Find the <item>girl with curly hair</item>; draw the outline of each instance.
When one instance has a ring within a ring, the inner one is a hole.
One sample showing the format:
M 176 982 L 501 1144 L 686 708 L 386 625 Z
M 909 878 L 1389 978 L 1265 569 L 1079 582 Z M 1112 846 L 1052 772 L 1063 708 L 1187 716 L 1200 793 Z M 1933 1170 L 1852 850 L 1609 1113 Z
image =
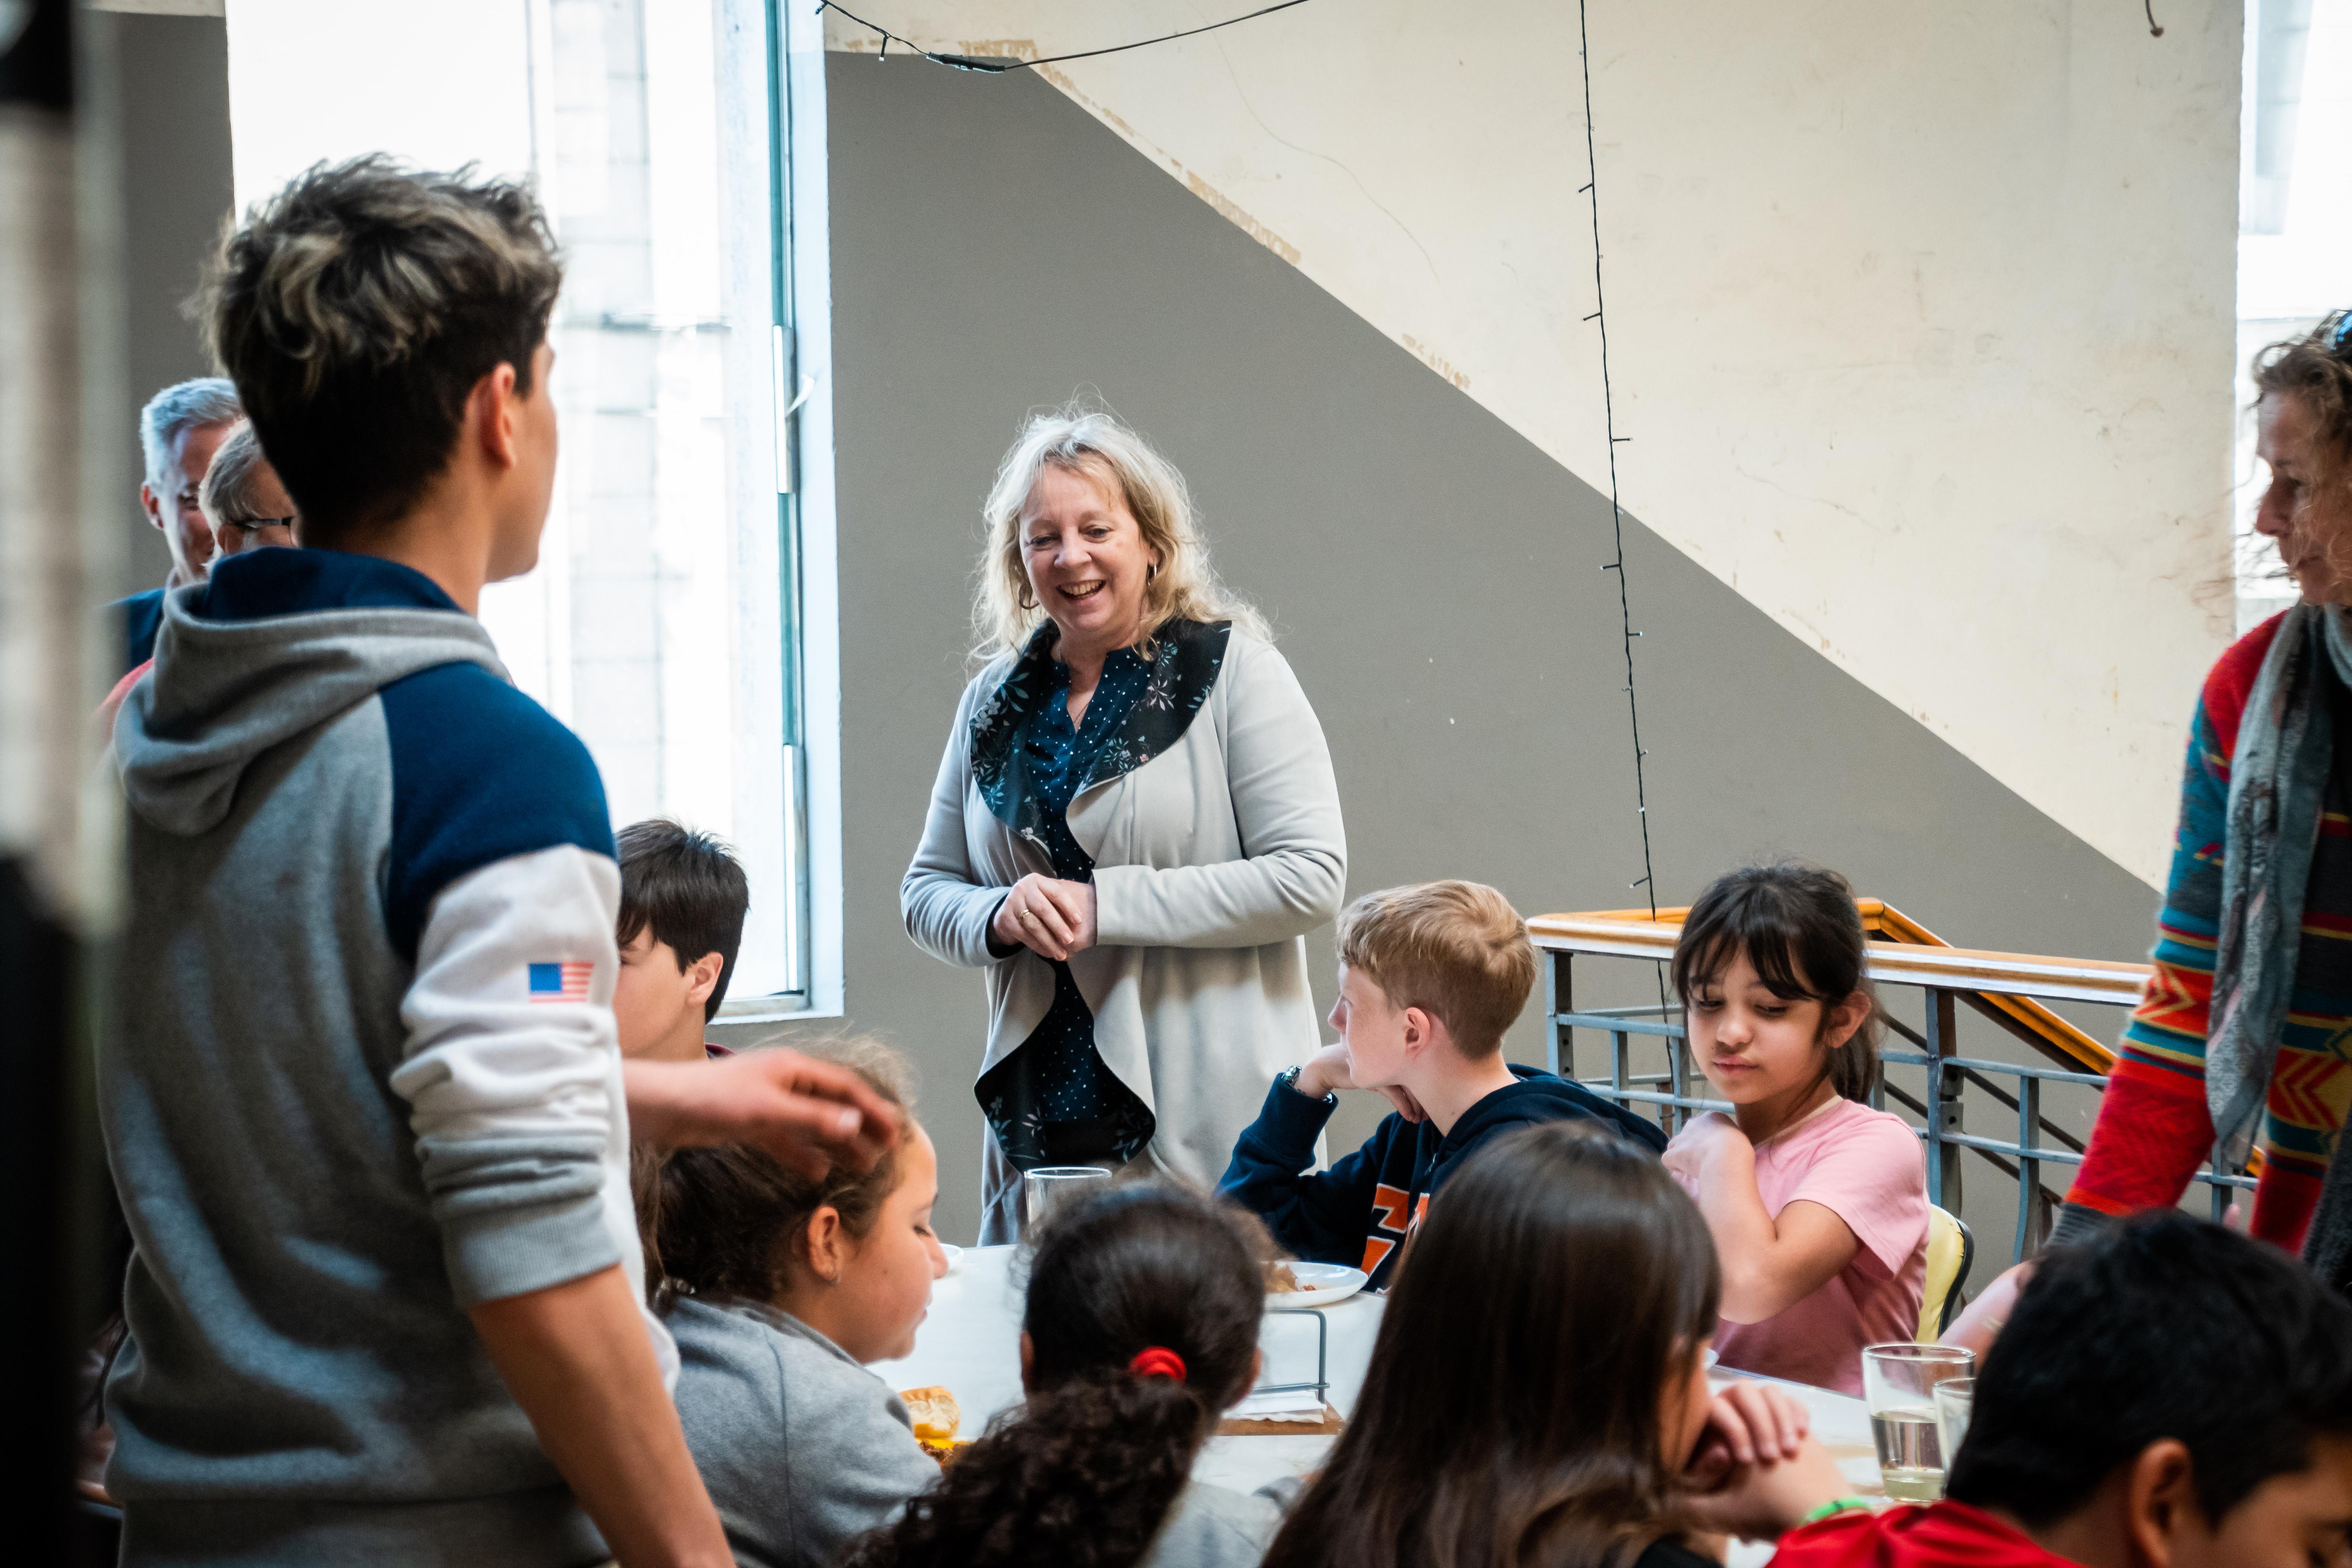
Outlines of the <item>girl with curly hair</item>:
M 1257 1377 L 1265 1283 L 1249 1220 L 1202 1195 L 1160 1184 L 1121 1186 L 1055 1219 L 1040 1236 L 1030 1273 L 1020 1351 L 1026 1400 L 957 1456 L 933 1489 L 914 1499 L 899 1520 L 865 1539 L 848 1560 L 853 1568 L 982 1568 L 1043 1563 L 1075 1568 L 1251 1568 L 1280 1521 L 1276 1503 L 1187 1479 L 1194 1458 L 1222 1413 L 1244 1394 Z

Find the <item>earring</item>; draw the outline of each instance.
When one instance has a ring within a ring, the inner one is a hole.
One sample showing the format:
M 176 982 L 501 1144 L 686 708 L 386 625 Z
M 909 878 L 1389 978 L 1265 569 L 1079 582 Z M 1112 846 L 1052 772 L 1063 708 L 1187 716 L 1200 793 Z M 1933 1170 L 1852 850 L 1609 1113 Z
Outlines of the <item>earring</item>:
M 1028 586 L 1024 584 L 1022 589 L 1018 604 L 1020 608 L 1024 612 L 1037 608 L 1037 603 L 1032 595 Z
M 1148 564 L 1146 580 L 1148 584 L 1155 579 L 1159 569 L 1157 563 Z

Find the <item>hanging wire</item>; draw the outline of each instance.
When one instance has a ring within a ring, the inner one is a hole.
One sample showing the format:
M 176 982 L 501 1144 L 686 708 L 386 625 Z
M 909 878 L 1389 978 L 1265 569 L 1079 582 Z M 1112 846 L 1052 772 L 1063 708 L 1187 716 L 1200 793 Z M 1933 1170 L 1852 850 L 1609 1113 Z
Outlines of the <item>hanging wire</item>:
M 877 58 L 887 58 L 887 47 L 894 42 L 932 62 L 961 70 L 998 74 L 1050 64 L 1099 57 L 1187 37 L 1234 25 L 1305 4 L 1307 0 L 1284 0 L 1253 12 L 1194 28 L 1119 45 L 1034 59 L 950 54 L 924 49 L 913 41 L 851 13 L 831 0 L 819 0 L 817 15 L 830 9 L 852 22 L 881 36 L 883 41 Z
M 1609 366 L 1607 326 L 1602 282 L 1595 140 L 1585 0 L 1579 0 L 1580 41 L 1588 153 L 1588 181 L 1580 193 L 1591 198 L 1596 310 L 1585 319 L 1598 324 L 1615 559 L 1600 569 L 1615 573 L 1619 591 L 1628 708 L 1633 751 L 1633 769 L 1644 875 L 1633 887 L 1645 889 L 1651 920 L 1657 920 L 1657 900 L 1646 800 L 1644 751 L 1641 739 L 1633 641 L 1643 634 L 1632 627 L 1624 551 L 1623 513 L 1618 485 L 1616 447 L 1632 439 L 1616 434 Z M 1659 1005 L 1663 1010 L 1666 1004 L 1664 963 L 1658 965 Z

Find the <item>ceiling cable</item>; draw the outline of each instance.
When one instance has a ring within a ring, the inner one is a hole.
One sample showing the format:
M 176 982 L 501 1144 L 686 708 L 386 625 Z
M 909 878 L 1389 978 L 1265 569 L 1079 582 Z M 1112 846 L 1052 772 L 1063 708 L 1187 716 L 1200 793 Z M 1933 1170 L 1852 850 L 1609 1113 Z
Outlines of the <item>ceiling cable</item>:
M 849 12 L 831 0 L 819 0 L 817 15 L 832 9 L 852 22 L 881 36 L 882 43 L 877 58 L 886 58 L 888 47 L 894 42 L 932 62 L 958 69 L 993 74 L 1123 52 L 1206 33 L 1305 4 L 1307 0 L 1285 0 L 1247 14 L 1182 31 L 1115 46 L 1031 59 L 1010 57 L 961 55 L 925 49 L 912 40 Z

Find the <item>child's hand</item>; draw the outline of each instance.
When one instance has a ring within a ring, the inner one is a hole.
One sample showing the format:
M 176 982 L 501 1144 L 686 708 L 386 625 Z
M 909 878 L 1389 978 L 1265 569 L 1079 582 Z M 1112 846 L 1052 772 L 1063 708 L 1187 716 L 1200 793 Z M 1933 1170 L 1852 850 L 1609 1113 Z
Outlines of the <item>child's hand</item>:
M 1810 1431 L 1810 1414 L 1801 1404 L 1777 1387 L 1757 1381 L 1738 1379 L 1716 1391 L 1709 1404 L 1706 1425 L 1693 1455 L 1690 1470 L 1695 1475 L 1725 1473 L 1736 1466 L 1774 1462 L 1795 1458 Z
M 1336 1043 L 1324 1047 L 1301 1066 L 1295 1086 L 1298 1092 L 1318 1100 L 1333 1091 L 1363 1088 L 1353 1078 L 1352 1066 L 1343 1043 Z M 1374 1086 L 1407 1121 L 1417 1123 L 1426 1120 L 1426 1112 L 1409 1090 L 1396 1085 Z
M 1695 1510 L 1706 1528 L 1753 1539 L 1774 1538 L 1811 1509 L 1849 1490 L 1825 1450 L 1810 1435 L 1810 1413 L 1790 1394 L 1763 1383 L 1738 1380 L 1717 1391 L 1709 1404 L 1706 1425 L 1683 1479 L 1694 1496 Z
M 1735 1142 L 1745 1146 L 1748 1142 L 1735 1121 L 1720 1112 L 1706 1111 L 1692 1119 L 1673 1141 L 1663 1161 L 1669 1171 L 1696 1180 L 1703 1164 L 1714 1154 Z

